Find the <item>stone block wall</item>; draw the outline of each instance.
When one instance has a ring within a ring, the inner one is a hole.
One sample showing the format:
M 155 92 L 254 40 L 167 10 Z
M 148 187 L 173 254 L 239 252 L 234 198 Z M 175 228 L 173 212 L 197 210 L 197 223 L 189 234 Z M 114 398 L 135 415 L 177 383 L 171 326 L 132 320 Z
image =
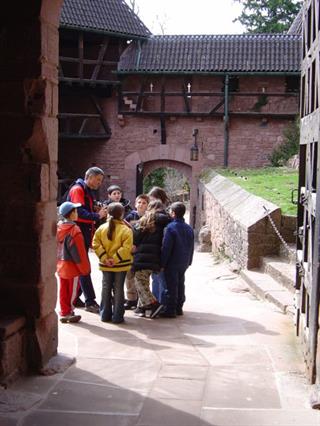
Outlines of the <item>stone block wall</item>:
M 212 173 L 209 179 L 199 184 L 199 196 L 198 205 L 201 206 L 201 213 L 199 216 L 197 225 L 198 229 L 203 225 L 208 225 L 211 230 L 212 249 L 213 253 L 222 253 L 238 263 L 243 268 L 251 269 L 259 267 L 262 256 L 274 254 L 278 254 L 279 250 L 279 240 L 272 227 L 264 209 L 264 205 L 268 210 L 273 220 L 278 227 L 280 227 L 281 217 L 281 212 L 279 208 L 273 204 L 259 197 L 254 196 L 220 175 Z
M 283 237 L 287 243 L 291 243 L 292 244 L 296 242 L 296 236 L 295 234 L 297 230 L 297 220 L 296 216 L 292 216 L 282 215 L 281 220 L 281 225 L 280 232 Z

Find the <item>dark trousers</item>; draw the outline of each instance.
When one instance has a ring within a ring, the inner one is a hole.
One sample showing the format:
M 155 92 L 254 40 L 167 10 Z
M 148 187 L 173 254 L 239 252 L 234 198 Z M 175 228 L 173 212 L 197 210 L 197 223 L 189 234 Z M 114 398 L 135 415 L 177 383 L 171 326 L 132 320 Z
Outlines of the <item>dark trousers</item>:
M 109 321 L 120 322 L 123 320 L 124 312 L 124 285 L 126 274 L 126 272 L 115 272 L 103 271 L 101 302 L 100 305 L 100 316 L 102 321 Z M 113 303 L 111 302 L 113 297 Z
M 86 306 L 92 305 L 95 301 L 96 296 L 94 290 L 90 274 L 84 276 L 80 276 L 80 286 L 79 291 L 77 297 L 79 297 L 83 292 L 85 301 Z M 84 237 L 85 244 L 87 252 L 87 254 L 91 245 L 92 235 L 92 225 L 79 222 L 77 223 L 81 230 Z
M 174 266 L 170 267 L 166 267 L 165 271 L 164 271 L 166 287 L 165 296 L 165 312 L 175 314 L 177 309 L 182 308 L 185 301 L 185 272 L 187 268 L 184 266 Z

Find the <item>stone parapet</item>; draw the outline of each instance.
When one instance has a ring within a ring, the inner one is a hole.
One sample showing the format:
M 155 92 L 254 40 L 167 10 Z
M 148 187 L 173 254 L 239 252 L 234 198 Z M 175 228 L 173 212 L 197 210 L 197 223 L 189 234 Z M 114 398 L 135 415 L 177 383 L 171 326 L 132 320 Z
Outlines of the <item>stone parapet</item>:
M 214 254 L 222 253 L 238 263 L 243 268 L 249 269 L 259 267 L 261 257 L 267 255 L 274 254 L 278 254 L 280 241 L 270 223 L 264 207 L 268 210 L 278 229 L 280 229 L 281 217 L 281 211 L 279 207 L 259 197 L 252 195 L 237 185 L 220 175 L 212 173 L 209 180 L 200 183 L 199 190 L 199 197 L 201 200 L 201 218 L 198 227 L 205 224 L 210 227 L 211 231 L 212 250 Z

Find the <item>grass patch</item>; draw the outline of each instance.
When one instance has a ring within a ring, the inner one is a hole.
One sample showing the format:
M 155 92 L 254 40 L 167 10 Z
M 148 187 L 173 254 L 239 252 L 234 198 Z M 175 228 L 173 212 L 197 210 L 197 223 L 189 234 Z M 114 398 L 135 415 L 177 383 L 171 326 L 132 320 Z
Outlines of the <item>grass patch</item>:
M 252 169 L 228 169 L 214 170 L 218 173 L 229 179 L 240 186 L 244 189 L 253 194 L 261 197 L 277 205 L 281 208 L 283 214 L 290 215 L 296 215 L 297 210 L 297 206 L 291 203 L 291 191 L 298 188 L 298 171 L 284 167 L 266 167 L 268 168 Z

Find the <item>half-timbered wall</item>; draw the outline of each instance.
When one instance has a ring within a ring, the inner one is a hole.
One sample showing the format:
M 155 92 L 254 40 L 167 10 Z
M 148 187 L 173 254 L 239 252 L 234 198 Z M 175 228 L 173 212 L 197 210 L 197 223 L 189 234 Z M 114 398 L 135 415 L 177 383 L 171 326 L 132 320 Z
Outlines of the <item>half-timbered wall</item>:
M 74 177 L 84 172 L 89 165 L 97 164 L 107 171 L 106 187 L 110 182 L 118 182 L 129 194 L 134 194 L 136 182 L 126 182 L 124 172 L 126 157 L 147 149 L 158 149 L 161 144 L 167 145 L 174 150 L 181 148 L 189 152 L 193 143 L 192 130 L 198 128 L 198 143 L 200 154 L 198 163 L 200 168 L 208 166 L 223 167 L 225 154 L 224 147 L 225 130 L 224 117 L 224 76 L 198 76 L 194 75 L 190 77 L 171 77 L 151 76 L 143 77 L 131 76 L 123 78 L 121 83 L 122 95 L 120 101 L 114 88 L 112 98 L 102 100 L 102 107 L 113 134 L 108 142 L 91 140 L 83 141 L 77 140 L 60 142 L 59 167 Z M 298 99 L 297 92 L 286 92 L 286 78 L 281 76 L 268 76 L 258 77 L 240 76 L 236 87 L 238 91 L 230 95 L 229 104 L 230 112 L 228 166 L 233 167 L 257 167 L 269 164 L 269 156 L 276 145 L 282 142 L 283 131 L 298 112 Z M 165 140 L 163 141 L 161 117 L 161 92 L 162 86 L 169 95 L 165 97 L 164 114 Z M 190 107 L 191 115 L 186 113 L 186 100 Z M 192 85 L 188 94 L 188 83 Z M 207 96 L 198 94 L 208 92 Z M 184 87 L 187 92 L 183 95 Z

